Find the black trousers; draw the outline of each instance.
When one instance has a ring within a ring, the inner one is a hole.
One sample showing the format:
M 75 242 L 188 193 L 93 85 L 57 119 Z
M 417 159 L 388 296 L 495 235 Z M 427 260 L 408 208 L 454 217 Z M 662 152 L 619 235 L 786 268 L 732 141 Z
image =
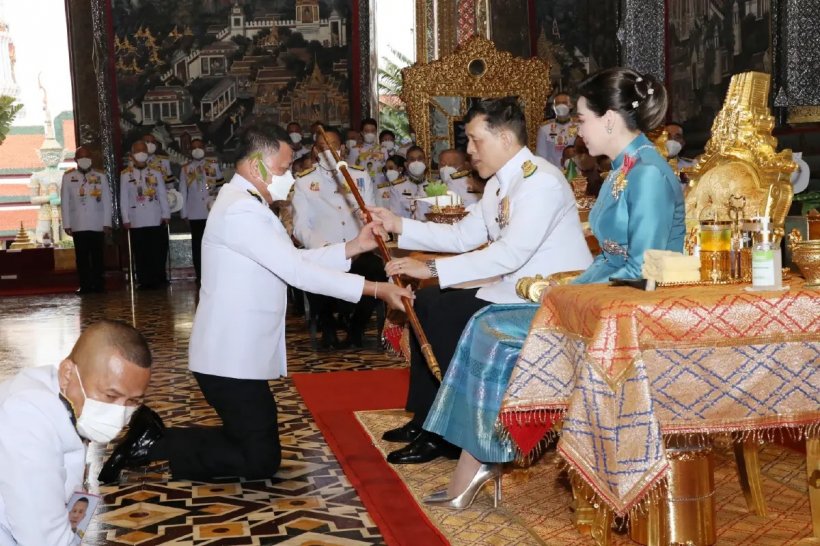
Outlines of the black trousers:
M 206 220 L 189 220 L 191 235 L 192 253 L 192 257 L 196 275 L 196 281 L 201 282 L 201 244 L 206 224 Z
M 448 368 L 461 335 L 469 320 L 477 311 L 489 305 L 489 302 L 476 298 L 477 289 L 447 289 L 443 290 L 438 287 L 428 287 L 417 292 L 414 306 L 421 326 L 430 343 L 443 375 Z M 420 345 L 414 333 L 410 333 L 411 353 L 410 380 L 406 409 L 414 414 L 412 421 L 419 426 L 423 425 L 434 401 L 439 388 L 439 383 L 429 369 L 422 353 Z
M 223 476 L 242 477 L 250 479 L 264 479 L 274 476 L 281 464 L 281 449 L 278 430 L 276 401 L 267 381 L 228 378 L 193 372 L 194 376 L 208 404 L 212 406 L 223 422 L 222 427 L 174 427 L 167 429 L 165 435 L 154 447 L 149 455 L 150 459 L 159 460 L 168 459 L 173 479 L 206 481 Z
M 324 330 L 335 330 L 335 321 L 332 316 L 334 311 L 345 311 L 346 305 L 342 302 L 327 296 L 315 294 L 307 294 L 312 308 L 317 314 L 320 328 Z M 375 254 L 368 252 L 354 258 L 351 263 L 350 273 L 361 275 L 371 281 L 382 282 L 387 280 L 382 259 Z M 360 337 L 364 331 L 378 301 L 375 297 L 363 296 L 352 309 L 348 306 L 347 311 L 352 313 L 350 320 L 350 332 L 353 337 Z
M 166 225 L 138 228 L 132 228 L 130 232 L 136 277 L 141 287 L 154 288 L 162 284 L 165 274 L 168 235 Z
M 80 231 L 72 233 L 75 249 L 75 260 L 80 287 L 84 291 L 102 291 L 104 287 L 104 233 L 100 231 Z

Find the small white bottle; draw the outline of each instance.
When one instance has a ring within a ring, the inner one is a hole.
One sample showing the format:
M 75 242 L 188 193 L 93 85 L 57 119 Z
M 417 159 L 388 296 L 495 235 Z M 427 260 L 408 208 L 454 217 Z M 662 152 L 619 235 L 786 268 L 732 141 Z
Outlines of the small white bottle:
M 757 290 L 780 290 L 782 286 L 782 256 L 779 242 L 775 242 L 775 236 L 770 218 L 759 218 L 760 231 L 754 233 L 754 244 L 752 248 L 752 289 Z

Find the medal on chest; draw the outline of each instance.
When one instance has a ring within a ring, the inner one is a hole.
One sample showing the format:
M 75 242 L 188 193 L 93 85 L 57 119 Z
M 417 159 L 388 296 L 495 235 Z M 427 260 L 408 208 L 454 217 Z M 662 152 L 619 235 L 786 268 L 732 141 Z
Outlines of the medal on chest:
M 496 219 L 498 225 L 500 230 L 502 230 L 509 224 L 510 208 L 510 203 L 508 197 L 504 197 L 498 204 L 498 215 Z

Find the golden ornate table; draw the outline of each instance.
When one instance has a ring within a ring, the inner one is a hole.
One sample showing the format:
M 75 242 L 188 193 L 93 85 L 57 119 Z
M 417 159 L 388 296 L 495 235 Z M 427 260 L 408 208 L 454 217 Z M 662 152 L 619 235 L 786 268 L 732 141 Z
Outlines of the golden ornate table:
M 815 535 L 820 534 L 820 479 L 812 480 L 812 472 L 820 473 L 820 291 L 808 289 L 796 280 L 788 291 L 749 293 L 739 285 L 725 286 L 662 288 L 652 292 L 601 285 L 556 286 L 544 295 L 506 392 L 499 420 L 524 457 L 530 455 L 555 421 L 562 420 L 558 451 L 572 469 L 574 483 L 616 514 L 624 515 L 648 499 L 666 498 L 666 490 L 678 486 L 669 465 L 693 464 L 710 479 L 709 434 L 734 433 L 747 454 L 754 457 L 756 442 L 777 429 L 807 440 L 809 482 Z M 707 480 L 698 494 L 709 495 Z

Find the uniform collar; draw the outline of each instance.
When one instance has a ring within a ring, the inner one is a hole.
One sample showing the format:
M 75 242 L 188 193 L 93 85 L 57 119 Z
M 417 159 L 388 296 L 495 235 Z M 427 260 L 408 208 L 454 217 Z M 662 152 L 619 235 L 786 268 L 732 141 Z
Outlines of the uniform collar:
M 503 188 L 507 186 L 511 183 L 515 176 L 522 172 L 522 164 L 526 161 L 534 161 L 533 153 L 525 146 L 503 166 L 494 174 L 499 181 L 499 185 Z
M 620 168 L 623 163 L 625 154 L 635 155 L 633 153 L 640 147 L 652 143 L 643 133 L 641 133 L 633 139 L 612 162 L 612 170 Z
M 247 190 L 255 193 L 259 193 L 258 189 L 249 181 L 239 174 L 235 173 L 230 183 L 230 184 L 235 186 L 241 190 Z

